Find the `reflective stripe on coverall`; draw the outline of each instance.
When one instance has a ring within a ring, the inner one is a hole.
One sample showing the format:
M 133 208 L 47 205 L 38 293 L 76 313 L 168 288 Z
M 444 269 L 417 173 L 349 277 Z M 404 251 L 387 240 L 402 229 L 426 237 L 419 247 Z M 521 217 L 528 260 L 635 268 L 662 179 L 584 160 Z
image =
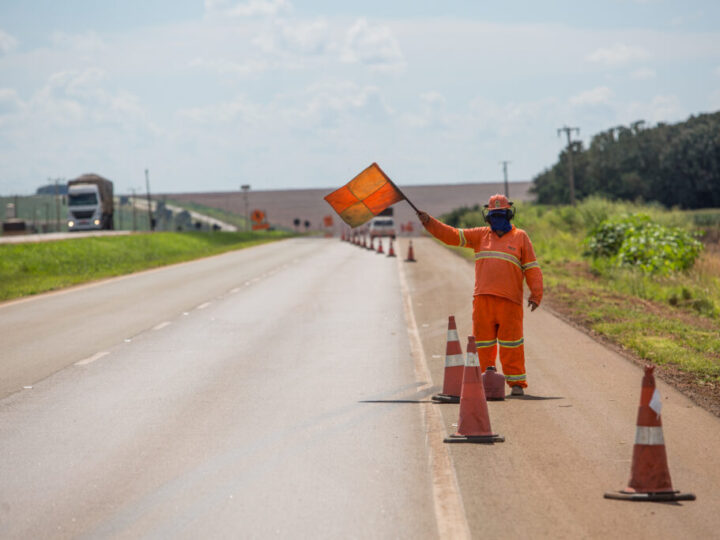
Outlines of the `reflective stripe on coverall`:
M 511 230 L 500 237 L 487 226 L 470 229 L 456 229 L 431 217 L 424 227 L 434 236 L 448 245 L 472 248 L 475 252 L 475 283 L 473 307 L 473 325 L 480 361 L 483 371 L 489 366 L 495 364 L 496 351 L 499 345 L 500 359 L 507 382 L 511 386 L 527 387 L 524 362 L 524 345 L 522 327 L 523 310 L 522 305 L 523 277 L 527 282 L 531 292 L 529 300 L 539 305 L 543 295 L 542 275 L 529 238 L 525 232 L 513 225 Z

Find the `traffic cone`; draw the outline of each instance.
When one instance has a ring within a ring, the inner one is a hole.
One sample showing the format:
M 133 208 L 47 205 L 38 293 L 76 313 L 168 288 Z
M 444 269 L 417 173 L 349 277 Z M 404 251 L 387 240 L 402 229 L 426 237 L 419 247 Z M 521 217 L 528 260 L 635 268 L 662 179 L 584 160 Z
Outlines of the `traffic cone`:
M 416 262 L 416 260 L 414 257 L 414 253 L 413 249 L 412 240 L 409 241 L 409 246 L 407 258 L 406 258 L 405 262 Z
M 480 366 L 474 336 L 469 336 L 461 393 L 458 426 L 457 432 L 443 440 L 447 443 L 467 442 L 472 443 L 487 443 L 504 442 L 504 437 L 497 434 L 492 433 Z
M 387 256 L 388 257 L 396 257 L 393 246 L 393 239 L 391 238 L 390 240 L 388 253 Z
M 484 389 L 486 396 L 487 401 L 500 401 L 505 400 L 505 377 L 499 374 L 494 366 L 488 366 L 482 376 Z
M 446 347 L 444 378 L 442 393 L 432 396 L 432 401 L 438 403 L 459 403 L 463 379 L 464 365 L 464 361 L 454 316 L 449 316 L 448 325 Z
M 645 366 L 645 372 L 642 382 L 640 403 L 638 411 L 635 444 L 633 450 L 631 470 L 631 476 L 628 487 L 619 492 L 605 493 L 604 497 L 608 499 L 614 499 L 638 501 L 667 501 L 696 500 L 695 494 L 683 493 L 673 490 L 669 472 L 660 415 L 662 404 L 659 392 L 656 388 L 653 372 L 655 366 Z
M 378 247 L 376 253 L 379 254 L 384 254 L 383 245 L 382 239 L 380 237 L 378 240 Z

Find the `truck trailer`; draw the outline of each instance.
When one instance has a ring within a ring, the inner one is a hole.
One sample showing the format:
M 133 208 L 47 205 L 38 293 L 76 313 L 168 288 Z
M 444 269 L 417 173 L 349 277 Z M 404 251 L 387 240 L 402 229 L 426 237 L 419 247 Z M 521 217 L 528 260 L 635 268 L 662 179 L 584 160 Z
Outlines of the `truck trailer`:
M 113 221 L 114 208 L 113 197 L 113 182 L 95 174 L 85 174 L 75 179 L 68 181 L 68 218 L 67 223 L 69 231 L 94 230 L 99 230 L 103 229 L 110 230 L 114 228 Z

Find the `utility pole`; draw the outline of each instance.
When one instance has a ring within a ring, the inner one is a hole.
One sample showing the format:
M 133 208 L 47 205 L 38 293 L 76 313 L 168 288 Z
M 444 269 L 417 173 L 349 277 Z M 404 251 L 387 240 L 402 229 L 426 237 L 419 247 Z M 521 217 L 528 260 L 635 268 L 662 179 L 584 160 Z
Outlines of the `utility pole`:
M 502 161 L 500 162 L 503 166 L 504 180 L 504 185 L 505 195 L 508 200 L 510 196 L 509 193 L 509 187 L 508 180 L 507 165 L 512 162 L 508 161 Z
M 249 216 L 249 208 L 248 193 L 250 189 L 250 185 L 244 184 L 246 185 L 241 185 L 241 189 L 243 193 L 244 201 L 245 217 L 246 223 L 245 227 L 246 231 L 250 231 Z
M 557 133 L 560 138 L 562 132 L 566 133 L 568 144 L 569 176 L 569 186 L 570 204 L 574 207 L 576 203 L 575 198 L 574 176 L 573 165 L 572 134 L 574 130 L 579 136 L 580 129 L 577 127 L 572 127 L 565 126 L 557 129 Z
M 150 194 L 149 173 L 148 169 L 146 167 L 145 172 L 146 185 L 147 197 L 148 211 L 149 221 L 149 225 L 150 231 L 154 231 L 154 226 L 152 214 L 151 198 Z
M 132 211 L 133 221 L 133 231 L 136 231 L 137 225 L 136 213 L 135 194 L 135 188 L 131 188 L 132 197 L 131 200 Z
M 60 211 L 59 188 L 59 180 L 57 177 L 55 180 L 55 185 L 56 219 L 56 231 L 60 233 Z

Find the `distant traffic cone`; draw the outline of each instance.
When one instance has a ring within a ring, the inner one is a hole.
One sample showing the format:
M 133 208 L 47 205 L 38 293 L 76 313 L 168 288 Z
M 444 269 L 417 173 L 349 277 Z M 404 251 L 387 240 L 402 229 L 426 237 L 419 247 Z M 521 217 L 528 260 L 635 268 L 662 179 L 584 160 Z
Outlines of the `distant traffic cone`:
M 499 374 L 494 366 L 489 366 L 482 375 L 485 394 L 488 401 L 498 401 L 505 400 L 505 377 Z
M 378 245 L 376 253 L 379 254 L 384 254 L 383 245 L 382 239 L 380 237 L 378 240 Z
M 416 260 L 414 257 L 414 253 L 413 249 L 412 240 L 409 241 L 409 246 L 407 258 L 406 257 L 405 262 L 416 262 Z
M 464 359 L 454 316 L 449 316 L 448 325 L 446 347 L 444 377 L 442 393 L 432 396 L 432 401 L 438 403 L 459 403 L 463 380 L 464 364 Z
M 391 238 L 390 240 L 388 253 L 387 256 L 388 257 L 396 257 L 396 255 L 393 246 L 393 239 Z
M 467 351 L 461 393 L 458 426 L 457 432 L 443 440 L 447 443 L 467 442 L 472 443 L 485 443 L 504 442 L 505 438 L 497 434 L 492 433 L 480 366 L 474 336 L 468 337 Z
M 633 453 L 631 469 L 631 476 L 628 487 L 619 492 L 605 493 L 604 498 L 637 501 L 668 501 L 695 500 L 695 494 L 683 493 L 673 490 L 668 467 L 660 414 L 662 403 L 659 392 L 656 388 L 653 372 L 655 366 L 646 366 L 642 382 L 640 403 L 638 411 L 635 442 Z

